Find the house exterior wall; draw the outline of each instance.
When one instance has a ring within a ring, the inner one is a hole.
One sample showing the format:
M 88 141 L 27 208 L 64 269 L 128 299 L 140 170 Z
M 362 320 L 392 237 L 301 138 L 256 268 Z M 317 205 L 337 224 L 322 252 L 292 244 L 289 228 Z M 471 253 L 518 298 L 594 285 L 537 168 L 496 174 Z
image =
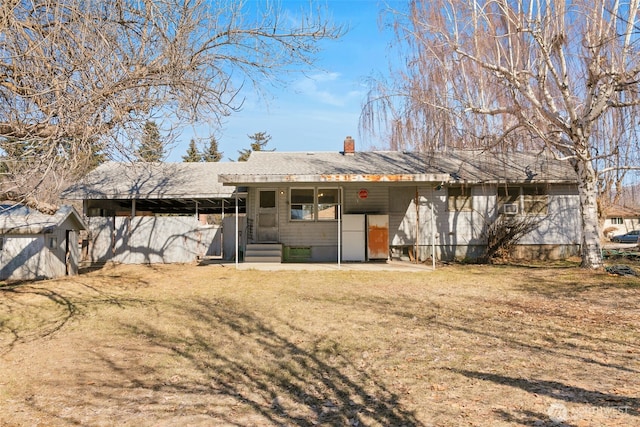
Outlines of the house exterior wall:
M 156 216 L 152 217 L 90 217 L 88 223 L 89 243 L 85 261 L 90 263 L 111 262 L 130 264 L 161 263 L 188 263 L 210 254 L 216 254 L 216 249 L 221 247 L 221 229 L 217 226 L 204 226 L 193 216 Z
M 625 234 L 631 231 L 640 229 L 640 218 L 623 218 L 623 224 L 613 224 L 612 221 L 613 218 L 605 218 L 603 225 L 602 230 L 606 232 L 607 237 Z
M 446 260 L 457 258 L 477 258 L 483 255 L 486 245 L 485 229 L 497 216 L 497 185 L 471 185 L 472 209 L 460 211 L 448 211 L 447 188 L 437 184 L 399 185 L 380 183 L 357 183 L 341 185 L 343 192 L 341 209 L 343 214 L 389 214 L 389 244 L 392 257 L 426 260 L 430 258 L 434 250 L 437 259 Z M 548 214 L 540 218 L 538 228 L 523 238 L 520 242 L 516 256 L 556 258 L 577 254 L 580 245 L 579 202 L 576 187 L 568 186 L 550 186 L 548 190 Z M 279 241 L 284 247 L 307 251 L 310 255 L 308 261 L 337 261 L 338 229 L 337 221 L 292 221 L 289 217 L 289 186 L 276 187 L 277 194 Z M 258 188 L 250 188 L 247 205 L 249 218 L 255 225 Z M 326 184 L 314 186 L 326 188 L 333 186 Z M 367 190 L 366 198 L 361 197 L 362 190 Z M 306 186 L 295 184 L 294 189 Z

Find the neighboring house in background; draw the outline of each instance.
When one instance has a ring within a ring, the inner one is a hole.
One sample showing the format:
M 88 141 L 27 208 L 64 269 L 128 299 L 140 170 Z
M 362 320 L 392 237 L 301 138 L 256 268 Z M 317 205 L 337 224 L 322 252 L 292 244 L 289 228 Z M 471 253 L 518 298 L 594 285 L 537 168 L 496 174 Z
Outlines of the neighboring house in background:
M 79 213 L 72 206 L 63 206 L 53 215 L 44 214 L 21 205 L 7 205 L 0 205 L 0 280 L 27 280 L 55 278 L 78 273 L 79 257 L 79 231 L 86 229 Z
M 152 163 L 136 162 L 128 163 L 106 162 L 88 174 L 84 179 L 64 191 L 62 197 L 68 200 L 82 200 L 87 227 L 87 233 L 83 245 L 83 261 L 89 263 L 117 262 L 124 263 L 189 263 L 205 257 L 216 257 L 230 260 L 235 256 L 235 214 L 237 201 L 240 227 L 244 226 L 244 198 L 235 198 L 235 188 L 223 187 L 218 181 L 218 172 L 232 172 L 237 167 L 236 163 L 193 162 L 175 163 Z
M 427 260 L 434 252 L 436 259 L 478 258 L 486 251 L 486 227 L 500 216 L 536 218 L 537 228 L 521 240 L 514 255 L 527 258 L 562 258 L 579 253 L 581 237 L 579 200 L 575 173 L 567 162 L 558 161 L 541 154 L 512 153 L 504 154 L 476 151 L 450 151 L 430 153 L 384 152 L 356 152 L 353 139 L 347 137 L 343 152 L 254 152 L 238 174 L 221 173 L 220 178 L 225 184 L 247 187 L 247 260 L 259 261 L 262 251 L 273 255 L 263 257 L 276 262 L 280 246 L 283 261 L 337 262 L 339 255 L 342 261 L 360 261 L 393 258 Z
M 602 227 L 603 233 L 606 237 L 610 238 L 617 235 L 622 235 L 634 230 L 640 230 L 640 210 L 618 205 L 608 207 L 605 211 L 603 225 Z
M 83 181 L 65 192 L 65 198 L 82 200 L 89 224 L 90 261 L 147 262 L 186 262 L 207 254 L 206 245 L 216 246 L 217 237 L 206 235 L 208 226 L 197 221 L 200 213 L 227 215 L 220 232 L 224 230 L 222 257 L 231 260 L 235 254 L 235 211 L 237 200 L 240 238 L 238 247 L 245 261 L 325 262 L 406 259 L 425 261 L 434 255 L 438 260 L 481 257 L 486 249 L 488 225 L 501 217 L 533 219 L 537 227 L 519 242 L 514 255 L 525 258 L 561 258 L 578 254 L 581 240 L 579 199 L 575 174 L 567 162 L 557 161 L 543 154 L 449 151 L 436 153 L 356 152 L 353 139 L 347 137 L 343 152 L 254 152 L 246 163 L 165 163 L 161 164 L 111 163 L 101 166 Z

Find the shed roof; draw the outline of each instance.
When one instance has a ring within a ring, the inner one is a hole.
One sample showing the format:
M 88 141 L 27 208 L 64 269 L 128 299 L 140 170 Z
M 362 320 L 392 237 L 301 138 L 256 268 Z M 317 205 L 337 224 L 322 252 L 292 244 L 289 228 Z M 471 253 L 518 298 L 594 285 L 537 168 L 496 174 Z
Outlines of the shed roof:
M 169 163 L 119 162 L 108 162 L 101 165 L 90 173 L 82 180 L 66 189 L 62 194 L 62 198 L 71 200 L 94 199 L 184 199 L 217 198 L 232 197 L 235 188 L 225 187 L 218 182 L 218 173 L 234 173 L 237 169 L 238 163 L 193 162 Z
M 77 230 L 85 230 L 84 222 L 78 212 L 70 205 L 62 205 L 54 215 L 48 215 L 22 205 L 0 205 L 0 234 L 40 234 L 50 232 L 64 223 L 71 216 Z
M 543 153 L 513 153 L 503 154 L 474 150 L 457 150 L 434 153 L 394 152 L 389 151 L 367 152 L 358 152 L 351 154 L 324 152 L 272 152 L 260 151 L 252 153 L 248 162 L 240 166 L 236 173 L 220 173 L 220 180 L 228 185 L 241 184 L 279 182 L 330 182 L 373 181 L 394 182 L 398 181 L 431 182 L 436 181 L 470 183 L 512 182 L 517 183 L 531 182 L 552 183 L 576 183 L 576 174 L 567 162 L 555 160 Z

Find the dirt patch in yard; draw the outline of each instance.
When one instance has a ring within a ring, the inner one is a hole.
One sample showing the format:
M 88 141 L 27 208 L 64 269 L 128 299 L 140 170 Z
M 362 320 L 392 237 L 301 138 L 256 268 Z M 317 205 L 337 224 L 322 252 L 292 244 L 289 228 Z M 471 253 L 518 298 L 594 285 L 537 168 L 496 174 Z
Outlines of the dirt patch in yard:
M 240 271 L 223 266 L 165 265 L 161 266 L 113 266 L 69 279 L 0 287 L 0 426 L 155 426 L 264 425 L 497 426 L 504 425 L 625 426 L 640 425 L 640 279 L 589 272 L 574 268 L 537 268 L 498 266 L 452 266 L 424 273 L 313 271 L 272 272 Z

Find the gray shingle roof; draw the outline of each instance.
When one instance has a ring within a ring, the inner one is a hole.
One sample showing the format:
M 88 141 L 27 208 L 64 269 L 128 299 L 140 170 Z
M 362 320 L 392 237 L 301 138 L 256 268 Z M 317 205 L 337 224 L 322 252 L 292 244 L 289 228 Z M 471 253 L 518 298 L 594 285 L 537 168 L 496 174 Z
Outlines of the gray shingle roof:
M 72 206 L 66 205 L 61 206 L 57 212 L 53 215 L 48 215 L 21 205 L 0 205 L 0 234 L 39 234 L 51 231 L 62 224 L 69 216 L 73 216 L 79 230 L 84 230 L 85 226 L 79 214 Z
M 221 179 L 228 184 L 243 184 L 255 182 L 298 182 L 370 180 L 375 181 L 440 181 L 476 183 L 505 182 L 539 182 L 576 183 L 575 173 L 568 162 L 558 161 L 539 153 L 518 153 L 500 154 L 477 151 L 452 151 L 428 154 L 397 152 L 358 152 L 352 155 L 345 155 L 341 153 L 323 152 L 304 153 L 300 152 L 261 152 L 253 152 L 247 164 L 235 174 L 221 173 Z
M 187 199 L 232 197 L 235 189 L 233 185 L 267 182 L 333 182 L 366 181 L 460 182 L 475 183 L 510 182 L 518 183 L 532 182 L 576 183 L 576 176 L 568 163 L 551 159 L 543 154 L 527 153 L 500 154 L 475 151 L 453 151 L 431 154 L 396 152 L 358 152 L 352 155 L 347 155 L 337 152 L 276 152 L 259 151 L 252 153 L 248 162 L 172 163 L 123 163 L 109 162 L 100 166 L 89 174 L 80 182 L 66 189 L 61 196 L 65 199 Z
M 71 200 L 92 199 L 176 199 L 230 197 L 234 191 L 234 187 L 224 187 L 218 180 L 218 173 L 235 173 L 238 169 L 239 163 L 215 163 L 211 162 L 183 163 L 150 163 L 134 162 L 128 163 L 108 162 L 101 165 L 89 174 L 82 180 L 66 189 L 62 194 L 62 198 Z

